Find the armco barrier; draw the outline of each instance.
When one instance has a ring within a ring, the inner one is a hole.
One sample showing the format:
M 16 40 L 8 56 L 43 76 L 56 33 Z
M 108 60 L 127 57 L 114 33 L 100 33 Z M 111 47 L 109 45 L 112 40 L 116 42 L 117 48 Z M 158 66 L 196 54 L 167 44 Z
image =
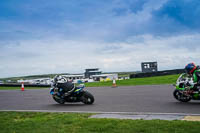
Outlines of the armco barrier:
M 131 73 L 130 78 L 140 78 L 147 77 L 160 76 L 169 75 L 176 74 L 180 74 L 185 72 L 185 70 L 183 69 L 173 69 L 175 70 L 171 70 L 159 71 L 155 72 L 141 73 L 132 74 Z
M 5 84 L 0 84 L 0 86 L 5 87 L 21 87 L 21 84 L 17 83 L 9 83 L 11 84 L 7 83 Z M 46 85 L 36 84 L 24 84 L 25 87 L 50 87 L 50 85 Z

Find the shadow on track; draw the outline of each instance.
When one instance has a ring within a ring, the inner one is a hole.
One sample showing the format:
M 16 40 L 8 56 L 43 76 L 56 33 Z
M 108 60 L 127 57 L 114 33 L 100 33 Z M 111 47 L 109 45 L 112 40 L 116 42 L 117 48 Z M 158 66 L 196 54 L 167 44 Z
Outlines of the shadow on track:
M 80 106 L 78 107 L 83 106 L 92 106 L 90 105 L 78 103 L 66 103 L 64 104 L 51 104 L 47 106 L 58 107 L 73 107 Z
M 180 102 L 176 101 L 178 102 L 174 102 L 172 103 L 178 106 L 199 106 L 200 104 L 200 102 L 199 101 L 193 102 L 184 102 L 186 103 L 182 102 Z

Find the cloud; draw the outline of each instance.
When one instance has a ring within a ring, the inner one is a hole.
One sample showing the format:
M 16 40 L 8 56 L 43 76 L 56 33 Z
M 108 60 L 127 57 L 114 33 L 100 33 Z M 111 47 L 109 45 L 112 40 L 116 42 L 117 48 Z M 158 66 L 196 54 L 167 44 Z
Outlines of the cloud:
M 140 63 L 144 61 L 158 61 L 160 70 L 176 68 L 182 68 L 187 63 L 193 61 L 199 64 L 199 51 L 198 53 L 200 38 L 199 28 L 200 8 L 198 0 L 185 0 L 181 1 L 175 0 L 104 0 L 98 1 L 84 0 L 80 1 L 68 0 L 52 1 L 40 0 L 21 0 L 20 2 L 8 1 L 1 2 L 0 9 L 5 11 L 0 13 L 0 59 L 1 65 L 0 69 L 1 73 L 0 77 L 19 75 L 23 75 L 66 72 L 77 73 L 84 72 L 85 68 L 97 67 L 104 71 L 131 71 L 140 70 Z
M 146 61 L 158 61 L 159 69 L 160 70 L 179 68 L 183 68 L 186 64 L 190 62 L 194 62 L 200 64 L 199 60 L 200 56 L 199 52 L 197 50 L 200 46 L 198 45 L 200 34 L 187 35 L 183 35 L 171 37 L 159 37 L 150 35 L 145 35 L 135 36 L 125 42 L 113 43 L 98 43 L 84 42 L 84 43 L 80 40 L 73 41 L 67 40 L 40 40 L 36 41 L 34 40 L 22 41 L 17 45 L 8 45 L 2 49 L 0 55 L 1 67 L 0 69 L 1 73 L 1 77 L 7 76 L 18 75 L 24 75 L 37 74 L 65 72 L 78 73 L 83 73 L 85 68 L 90 68 L 97 67 L 104 71 L 110 72 L 111 71 L 133 71 L 140 70 L 140 63 Z M 188 49 L 187 43 L 193 44 L 194 48 Z
M 128 37 L 126 36 L 131 36 L 139 34 L 144 34 L 144 32 L 148 31 L 151 18 L 151 11 L 156 10 L 166 2 L 166 0 L 149 0 L 133 0 L 135 1 L 127 0 L 124 1 L 120 0 L 98 1 L 92 1 L 87 0 L 81 1 L 74 1 L 70 0 L 66 2 L 62 0 L 59 2 L 52 2 L 54 1 L 47 2 L 44 0 L 42 6 L 40 1 L 34 1 L 30 0 L 28 1 L 23 1 L 23 3 L 8 3 L 2 7 L 7 9 L 3 11 L 7 13 L 7 16 L 3 15 L 0 15 L 0 22 L 2 21 L 6 22 L 0 28 L 4 29 L 4 34 L 6 31 L 6 36 L 10 36 L 15 35 L 15 38 L 27 38 L 32 37 L 36 38 L 50 36 L 55 35 L 61 38 L 70 39 L 79 39 L 95 41 L 100 41 L 102 40 L 110 42 L 115 41 L 122 41 Z M 0 35 L 1 39 L 5 36 Z
M 153 31 L 158 34 L 179 34 L 189 33 L 199 32 L 200 25 L 199 27 L 200 19 L 200 1 L 196 0 L 184 0 L 180 1 L 176 0 L 170 0 L 167 2 L 158 10 L 153 11 L 152 16 L 153 14 L 152 29 Z M 158 27 L 160 28 L 155 28 Z

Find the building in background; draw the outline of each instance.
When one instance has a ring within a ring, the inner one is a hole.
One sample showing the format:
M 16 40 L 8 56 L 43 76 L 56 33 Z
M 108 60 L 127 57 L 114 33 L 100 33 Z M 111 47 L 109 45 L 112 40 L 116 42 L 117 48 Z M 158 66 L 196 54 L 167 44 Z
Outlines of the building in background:
M 158 67 L 157 62 L 142 62 L 141 65 L 142 71 L 143 73 L 150 72 L 157 72 L 158 71 Z
M 85 69 L 84 77 L 87 78 L 93 78 L 91 76 L 95 75 L 99 75 L 103 72 L 99 71 L 99 68 L 94 68 L 92 69 Z
M 61 76 L 65 77 L 68 81 L 79 80 L 84 78 L 84 74 L 75 74 L 71 75 L 63 75 Z
M 102 72 L 98 70 L 100 69 L 98 68 L 95 68 L 91 69 L 85 69 L 85 73 L 81 74 L 72 74 L 60 75 L 64 77 L 69 81 L 75 83 L 83 83 L 87 82 L 102 81 L 110 81 L 116 79 L 114 80 L 118 80 L 118 74 L 102 74 Z M 53 81 L 53 79 L 49 78 L 38 78 L 36 79 L 22 79 L 17 81 L 18 83 L 22 83 L 23 82 L 27 84 L 31 84 L 46 85 L 50 85 Z

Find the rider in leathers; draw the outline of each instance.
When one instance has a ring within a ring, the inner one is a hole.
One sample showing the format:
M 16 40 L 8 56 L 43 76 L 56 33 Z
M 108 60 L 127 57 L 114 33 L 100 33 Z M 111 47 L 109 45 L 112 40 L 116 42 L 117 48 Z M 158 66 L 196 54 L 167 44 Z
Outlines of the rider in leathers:
M 61 98 L 65 98 L 63 97 L 71 94 L 71 93 L 75 88 L 75 84 L 71 83 L 73 82 L 68 81 L 62 76 L 57 76 L 57 74 L 54 78 L 54 83 L 53 81 L 54 85 L 53 83 L 54 88 L 58 88 L 59 93 L 61 94 Z
M 200 91 L 200 69 L 198 65 L 197 67 L 194 63 L 190 63 L 186 65 L 185 68 L 185 69 L 188 75 L 189 74 L 191 77 L 192 75 L 193 81 L 188 83 L 189 87 L 190 85 L 192 89 L 198 91 Z

